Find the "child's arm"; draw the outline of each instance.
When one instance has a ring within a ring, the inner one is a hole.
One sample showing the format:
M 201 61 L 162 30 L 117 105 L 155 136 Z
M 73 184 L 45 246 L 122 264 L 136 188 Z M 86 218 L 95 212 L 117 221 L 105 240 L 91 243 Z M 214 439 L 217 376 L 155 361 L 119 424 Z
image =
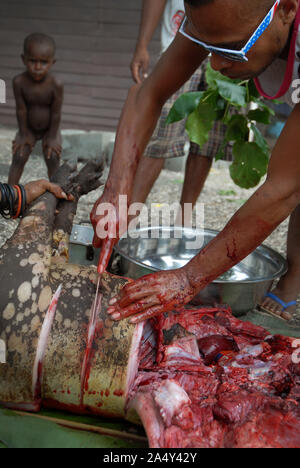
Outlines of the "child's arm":
M 43 148 L 46 153 L 46 158 L 49 159 L 53 151 L 60 157 L 62 149 L 61 146 L 61 142 L 59 133 L 61 118 L 63 101 L 64 91 L 64 87 L 62 83 L 56 81 L 55 86 L 54 92 L 54 96 L 51 108 L 50 124 L 49 129 L 46 134 L 43 140 Z
M 26 146 L 28 145 L 31 151 L 36 141 L 34 134 L 29 130 L 27 123 L 27 107 L 22 93 L 21 80 L 21 76 L 14 78 L 13 83 L 13 88 L 16 105 L 16 112 L 19 130 L 19 134 L 17 139 L 13 143 L 13 154 L 14 156 L 19 149 L 20 155 L 22 157 Z

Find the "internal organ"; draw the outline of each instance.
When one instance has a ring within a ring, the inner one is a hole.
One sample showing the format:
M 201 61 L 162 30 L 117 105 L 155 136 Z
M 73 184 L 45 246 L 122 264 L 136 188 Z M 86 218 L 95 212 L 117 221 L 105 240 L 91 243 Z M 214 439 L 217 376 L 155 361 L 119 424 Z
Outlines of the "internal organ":
M 271 337 L 267 331 L 250 323 L 243 322 L 232 316 L 230 310 L 203 310 L 188 310 L 162 317 L 152 322 L 157 338 L 157 343 L 151 354 L 148 348 L 148 359 L 140 366 L 135 385 L 129 399 L 129 405 L 136 408 L 146 429 L 151 447 L 182 448 L 221 448 L 300 447 L 300 388 L 300 365 L 292 363 L 293 339 L 280 336 Z
M 19 401 L 5 392 L 6 380 L 12 374 L 2 375 L 0 386 L 0 397 L 5 406 L 38 411 L 41 405 L 75 412 L 126 418 L 135 422 L 141 420 L 146 430 L 150 447 L 300 447 L 300 386 L 300 367 L 292 363 L 292 339 L 279 336 L 271 337 L 267 331 L 251 324 L 242 322 L 232 316 L 230 310 L 225 308 L 185 310 L 157 318 L 134 327 L 125 321 L 117 323 L 110 321 L 105 312 L 110 299 L 126 280 L 104 273 L 101 286 L 102 304 L 98 309 L 92 345 L 88 350 L 89 362 L 84 361 L 90 336 L 87 317 L 80 333 L 71 331 L 65 337 L 57 320 L 50 332 L 42 366 L 43 370 L 40 387 L 40 394 L 35 393 L 31 404 Z M 31 335 L 23 336 L 24 341 L 29 340 Z M 85 362 L 85 375 L 83 379 L 82 370 Z

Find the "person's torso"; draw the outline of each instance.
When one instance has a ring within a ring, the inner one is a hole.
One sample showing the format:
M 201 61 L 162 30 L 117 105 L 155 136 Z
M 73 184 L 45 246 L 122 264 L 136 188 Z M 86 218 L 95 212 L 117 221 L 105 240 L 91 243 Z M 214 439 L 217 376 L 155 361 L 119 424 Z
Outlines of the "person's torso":
M 163 51 L 167 49 L 173 40 L 179 28 L 185 13 L 184 12 L 184 0 L 168 0 L 163 16 L 161 37 L 162 47 Z
M 295 21 L 291 40 L 288 61 L 278 58 L 255 80 L 257 88 L 261 95 L 269 99 L 279 99 L 293 107 L 296 103 L 294 98 L 295 88 L 293 85 L 294 80 L 299 80 L 300 54 L 300 8 L 299 9 Z

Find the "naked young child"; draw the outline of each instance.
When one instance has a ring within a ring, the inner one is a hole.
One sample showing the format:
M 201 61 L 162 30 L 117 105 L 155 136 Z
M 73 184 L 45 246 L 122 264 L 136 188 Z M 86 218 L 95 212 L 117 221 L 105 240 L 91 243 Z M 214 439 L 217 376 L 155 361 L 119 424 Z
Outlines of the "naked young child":
M 27 70 L 13 79 L 13 86 L 16 104 L 16 111 L 18 123 L 18 132 L 13 143 L 13 157 L 8 180 L 8 184 L 17 184 L 21 177 L 26 163 L 37 141 L 42 139 L 43 152 L 48 171 L 49 178 L 53 175 L 59 166 L 61 151 L 61 135 L 60 130 L 61 112 L 63 100 L 63 84 L 52 75 L 50 71 L 55 62 L 56 43 L 52 38 L 43 34 L 35 33 L 28 36 L 24 42 L 24 51 L 21 57 Z

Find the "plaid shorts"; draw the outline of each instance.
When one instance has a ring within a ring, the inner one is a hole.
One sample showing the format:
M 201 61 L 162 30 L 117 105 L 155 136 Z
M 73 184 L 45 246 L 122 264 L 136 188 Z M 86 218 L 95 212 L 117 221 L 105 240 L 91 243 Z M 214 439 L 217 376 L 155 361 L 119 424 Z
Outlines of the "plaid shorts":
M 185 145 L 188 140 L 188 136 L 185 129 L 186 119 L 169 125 L 164 124 L 172 106 L 181 94 L 194 91 L 198 91 L 199 84 L 204 81 L 206 63 L 201 65 L 188 81 L 170 98 L 164 106 L 156 128 L 143 156 L 155 158 L 162 158 L 166 159 L 170 158 L 181 157 L 185 155 Z M 210 134 L 208 142 L 200 149 L 199 145 L 190 142 L 190 154 L 206 156 L 210 158 L 214 158 L 223 143 L 226 130 L 226 126 L 219 121 L 214 124 Z M 229 144 L 225 147 L 223 160 L 232 161 L 232 145 Z

